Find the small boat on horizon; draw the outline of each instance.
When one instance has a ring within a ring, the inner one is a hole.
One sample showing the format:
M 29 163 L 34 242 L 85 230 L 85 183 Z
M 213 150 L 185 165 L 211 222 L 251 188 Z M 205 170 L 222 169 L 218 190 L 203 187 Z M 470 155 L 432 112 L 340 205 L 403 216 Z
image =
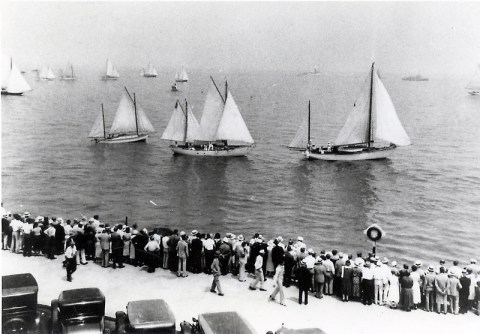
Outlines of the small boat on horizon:
M 162 137 L 163 140 L 174 142 L 170 147 L 174 154 L 194 156 L 233 157 L 245 156 L 250 149 L 254 147 L 254 142 L 229 89 L 227 82 L 225 85 L 225 96 L 221 94 L 212 77 L 210 77 L 212 81 L 208 91 L 200 123 L 199 123 L 187 105 L 184 110 L 177 100 L 173 114 Z
M 412 76 L 403 77 L 402 80 L 407 81 L 429 81 L 429 79 L 420 75 L 421 74 L 416 74 L 418 75 Z
M 108 59 L 107 58 L 106 69 L 106 73 L 104 77 L 103 75 L 103 80 L 116 80 L 119 78 L 119 74 L 112 62 Z
M 308 111 L 308 116 L 299 127 L 294 138 L 288 148 L 302 151 L 306 158 L 313 160 L 348 161 L 383 159 L 389 157 L 397 146 L 406 146 L 411 144 L 410 140 L 398 118 L 389 95 L 379 77 L 373 63 L 363 91 L 355 103 L 353 109 L 348 116 L 334 143 L 317 148 L 312 144 L 310 134 L 310 101 Z
M 187 82 L 189 80 L 188 75 L 185 69 L 185 66 L 183 66 L 181 70 L 176 73 L 175 77 L 175 81 L 178 82 Z
M 42 80 L 47 81 L 53 81 L 55 78 L 55 76 L 50 66 L 44 66 L 40 72 L 39 74 L 39 78 Z
M 125 86 L 125 91 L 122 95 L 122 97 L 110 130 L 108 134 L 105 129 L 105 121 L 103 105 L 100 115 L 97 117 L 88 137 L 93 139 L 97 143 L 111 144 L 120 143 L 126 143 L 146 141 L 149 134 L 155 131 L 151 123 L 145 113 L 143 109 L 136 100 L 135 93 L 131 96 L 126 87 Z
M 146 68 L 142 68 L 140 75 L 144 77 L 157 77 L 158 74 L 154 66 L 149 62 Z
M 480 64 L 478 64 L 477 68 L 472 78 L 469 82 L 466 87 L 467 90 L 470 95 L 480 95 Z
M 17 67 L 13 62 L 13 60 L 11 57 L 10 62 L 9 73 L 3 73 L 2 78 L 4 75 L 6 79 L 4 88 L 2 84 L 1 95 L 21 95 L 25 92 L 32 90 L 32 89 L 27 82 Z M 2 82 L 3 84 L 3 79 Z
M 64 72 L 63 70 L 61 79 L 69 81 L 67 80 L 73 81 L 71 80 L 76 80 L 76 77 L 73 68 L 73 66 L 69 61 L 66 66 Z

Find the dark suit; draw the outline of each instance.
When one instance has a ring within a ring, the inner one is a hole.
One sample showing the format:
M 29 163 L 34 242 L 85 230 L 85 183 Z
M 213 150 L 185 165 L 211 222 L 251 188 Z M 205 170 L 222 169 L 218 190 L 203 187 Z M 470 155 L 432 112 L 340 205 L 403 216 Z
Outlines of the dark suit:
M 307 266 L 301 266 L 296 270 L 295 275 L 296 279 L 297 277 L 297 284 L 299 291 L 299 304 L 303 303 L 302 302 L 302 294 L 306 295 L 305 296 L 304 303 L 306 306 L 308 303 L 308 292 L 311 286 L 312 279 L 311 276 L 310 270 L 305 267 Z
M 119 266 L 119 268 L 123 267 L 123 247 L 124 243 L 122 238 L 119 233 L 115 231 L 115 232 L 111 234 L 112 254 L 113 268 L 115 269 L 116 267 L 117 262 Z

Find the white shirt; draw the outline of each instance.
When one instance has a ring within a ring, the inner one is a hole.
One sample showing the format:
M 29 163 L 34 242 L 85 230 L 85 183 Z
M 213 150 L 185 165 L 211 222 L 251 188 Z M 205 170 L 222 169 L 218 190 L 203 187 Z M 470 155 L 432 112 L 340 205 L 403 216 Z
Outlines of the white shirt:
M 23 223 L 22 228 L 22 229 L 25 235 L 26 234 L 30 234 L 30 233 L 33 229 L 33 224 L 25 223 Z
M 313 256 L 309 254 L 308 256 L 304 258 L 304 260 L 306 264 L 307 269 L 313 269 L 315 264 L 316 260 Z
M 209 238 L 210 239 L 207 239 L 203 241 L 203 245 L 206 251 L 207 250 L 213 250 L 214 246 L 214 242 L 213 239 Z
M 168 249 L 169 246 L 168 245 L 169 236 L 164 236 L 162 239 L 162 244 L 164 249 Z
M 263 265 L 263 257 L 262 255 L 258 255 L 256 259 L 255 265 L 255 269 L 257 270 L 261 270 L 261 269 Z
M 74 257 L 76 254 L 77 250 L 75 245 L 71 247 L 67 247 L 67 249 L 65 251 L 65 257 L 70 259 Z

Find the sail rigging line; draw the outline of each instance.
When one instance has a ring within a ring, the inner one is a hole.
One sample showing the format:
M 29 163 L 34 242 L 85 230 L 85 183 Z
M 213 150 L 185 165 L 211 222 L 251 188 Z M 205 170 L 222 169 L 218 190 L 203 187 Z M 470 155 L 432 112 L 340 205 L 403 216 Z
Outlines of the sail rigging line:
M 136 130 L 137 136 L 139 135 L 138 128 L 137 110 L 136 104 L 136 100 L 135 93 L 133 93 L 134 97 L 133 102 L 134 106 L 135 116 Z
M 214 85 L 222 100 L 225 105 L 226 99 L 226 97 L 224 100 L 223 96 L 217 86 L 212 76 L 210 76 L 211 79 Z
M 372 132 L 372 110 L 373 90 L 373 84 L 374 66 L 374 62 L 372 63 L 371 72 L 370 92 L 369 111 L 369 115 L 368 134 L 368 140 L 367 145 L 369 148 L 372 141 L 373 143 Z
M 226 101 L 228 93 L 228 82 L 226 79 L 225 84 L 225 101 Z
M 128 95 L 132 102 L 133 104 L 134 102 L 134 98 L 133 100 L 127 88 L 124 86 L 125 89 Z

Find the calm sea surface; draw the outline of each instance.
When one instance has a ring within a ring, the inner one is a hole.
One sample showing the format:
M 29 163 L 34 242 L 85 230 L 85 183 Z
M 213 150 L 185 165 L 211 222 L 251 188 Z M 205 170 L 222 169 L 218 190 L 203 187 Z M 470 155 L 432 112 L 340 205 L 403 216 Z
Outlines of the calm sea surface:
M 463 88 L 467 80 L 434 79 L 427 82 L 409 82 L 392 75 L 385 75 L 383 80 L 413 145 L 399 149 L 390 160 L 348 163 L 336 162 L 304 161 L 300 153 L 286 148 L 307 111 L 308 99 L 312 101 L 314 143 L 323 144 L 335 138 L 360 91 L 366 72 L 358 75 L 315 75 L 300 76 L 295 73 L 228 73 L 229 86 L 256 143 L 256 148 L 245 158 L 216 159 L 173 156 L 166 142 L 160 140 L 177 100 L 187 99 L 196 116 L 200 118 L 211 73 L 190 72 L 190 82 L 180 85 L 180 93 L 169 92 L 175 73 L 162 71 L 157 78 L 139 78 L 137 70 L 122 71 L 119 81 L 104 82 L 97 73 L 80 72 L 76 82 L 57 81 L 49 82 L 36 81 L 33 71 L 26 74 L 33 90 L 22 97 L 2 96 L 2 196 L 5 209 L 13 211 L 28 211 L 35 215 L 60 216 L 66 219 L 99 214 L 102 221 L 113 224 L 128 219 L 143 227 L 166 226 L 187 230 L 242 234 L 248 237 L 258 232 L 269 238 L 280 235 L 286 238 L 304 237 L 308 245 L 316 250 L 336 248 L 346 252 L 370 251 L 372 246 L 362 231 L 372 223 L 378 223 L 387 233 L 377 246 L 379 255 L 402 261 L 438 262 L 439 258 L 458 259 L 463 263 L 471 257 L 480 258 L 480 97 L 470 97 Z M 145 143 L 118 145 L 96 145 L 86 138 L 104 103 L 107 127 L 111 124 L 124 87 L 134 92 L 156 130 Z M 212 73 L 220 83 L 226 77 L 222 74 Z

